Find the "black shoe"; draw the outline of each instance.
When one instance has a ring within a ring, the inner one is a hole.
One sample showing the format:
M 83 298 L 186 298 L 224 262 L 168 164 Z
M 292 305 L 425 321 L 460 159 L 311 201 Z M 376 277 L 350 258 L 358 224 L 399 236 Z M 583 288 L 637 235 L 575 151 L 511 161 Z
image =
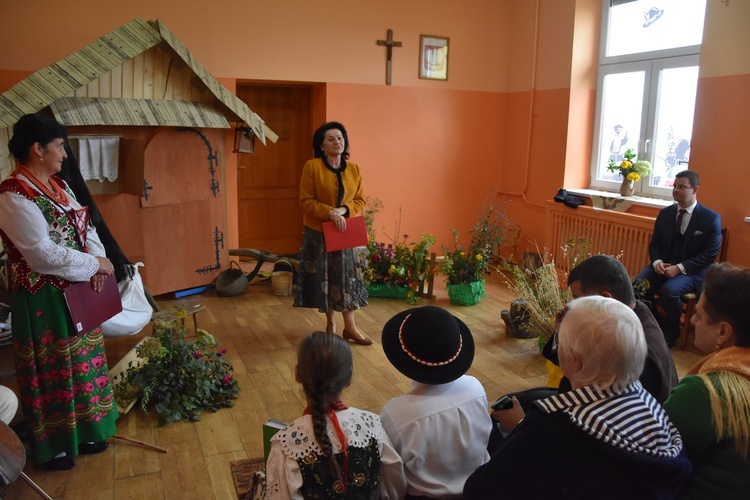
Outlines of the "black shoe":
M 50 470 L 58 471 L 71 470 L 75 465 L 75 460 L 71 455 L 66 454 L 66 455 L 53 459 L 42 464 L 46 468 Z
M 563 201 L 563 204 L 568 207 L 572 208 L 576 208 L 581 205 L 585 203 L 584 202 L 583 200 L 577 197 L 572 195 L 567 195 Z
M 559 203 L 563 203 L 565 199 L 568 195 L 567 191 L 564 189 L 559 189 L 556 196 L 554 197 L 554 201 Z
M 102 442 L 82 443 L 78 445 L 78 450 L 79 454 L 96 454 L 104 452 L 108 447 L 108 442 L 100 441 Z

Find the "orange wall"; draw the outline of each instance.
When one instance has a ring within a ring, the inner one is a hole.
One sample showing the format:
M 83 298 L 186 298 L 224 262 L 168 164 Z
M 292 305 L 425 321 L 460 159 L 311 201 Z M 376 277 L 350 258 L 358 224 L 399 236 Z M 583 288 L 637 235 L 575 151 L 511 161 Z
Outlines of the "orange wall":
M 509 0 L 472 0 L 465 2 L 450 0 L 381 0 L 377 2 L 352 1 L 332 3 L 326 0 L 215 0 L 209 3 L 201 0 L 131 0 L 114 5 L 98 0 L 79 0 L 63 3 L 53 0 L 35 0 L 31 2 L 2 2 L 3 28 L 0 33 L 0 69 L 35 71 L 64 57 L 135 17 L 151 20 L 159 18 L 213 75 L 242 79 L 383 84 L 385 77 L 385 48 L 375 42 L 385 38 L 387 29 L 393 29 L 395 41 L 402 41 L 402 47 L 393 49 L 393 86 L 501 91 L 505 80 L 506 31 L 511 20 L 508 13 Z M 417 79 L 420 34 L 450 37 L 448 83 Z
M 352 158 L 364 168 L 367 192 L 386 205 L 377 222 L 391 234 L 401 206 L 403 233 L 434 232 L 444 244 L 453 225 L 464 234 L 472 227 L 474 210 L 491 186 L 510 194 L 512 215 L 522 228 L 521 243 L 544 242 L 545 204 L 560 187 L 587 187 L 601 0 L 429 0 L 327 3 L 322 0 L 288 0 L 277 2 L 215 0 L 210 11 L 198 0 L 133 0 L 106 10 L 96 0 L 71 1 L 63 8 L 51 0 L 5 3 L 2 18 L 12 20 L 0 34 L 0 85 L 11 85 L 23 75 L 60 59 L 133 17 L 160 18 L 214 75 L 232 80 L 322 82 L 314 89 L 315 126 L 328 118 L 342 120 L 351 130 Z M 750 32 L 741 20 L 750 19 L 750 2 L 708 2 L 691 162 L 704 180 L 699 200 L 722 213 L 726 225 L 732 228 L 729 259 L 750 267 L 750 226 L 741 220 L 750 214 L 750 198 L 739 193 L 745 176 L 741 145 L 750 131 L 750 56 Z M 417 79 L 419 33 L 450 36 L 449 81 L 440 82 Z M 385 50 L 374 43 L 390 28 L 403 47 L 394 49 L 392 87 L 384 86 Z M 54 44 L 46 38 L 28 38 L 27 33 L 54 33 Z M 13 49 L 24 39 L 24 50 Z M 231 171 L 230 154 L 225 162 Z
M 698 86 L 698 104 L 696 109 L 690 163 L 701 177 L 701 189 L 698 196 L 700 202 L 721 213 L 723 225 L 730 228 L 727 261 L 750 267 L 750 224 L 744 223 L 744 217 L 750 217 L 750 196 L 746 180 L 748 167 L 745 152 L 750 131 L 750 74 L 719 77 L 700 78 Z
M 475 213 L 493 185 L 498 188 L 503 135 L 498 117 L 504 114 L 503 94 L 495 93 L 371 85 L 328 84 L 327 112 L 329 119 L 338 120 L 347 125 L 351 146 L 351 160 L 359 164 L 363 173 L 366 194 L 382 201 L 384 209 L 376 218 L 376 228 L 384 226 L 384 233 L 394 238 L 394 229 L 401 208 L 401 233 L 415 237 L 422 233 L 434 233 L 442 243 L 451 242 L 450 226 L 466 234 L 473 224 Z
M 750 217 L 750 197 L 746 188 L 747 166 L 745 159 L 745 150 L 750 130 L 750 32 L 747 28 L 747 21 L 750 17 L 750 2 L 717 2 L 709 1 L 706 13 L 706 23 L 702 48 L 690 165 L 701 175 L 702 185 L 698 200 L 722 214 L 723 225 L 730 228 L 727 260 L 738 265 L 750 266 L 750 224 L 744 222 L 744 217 Z

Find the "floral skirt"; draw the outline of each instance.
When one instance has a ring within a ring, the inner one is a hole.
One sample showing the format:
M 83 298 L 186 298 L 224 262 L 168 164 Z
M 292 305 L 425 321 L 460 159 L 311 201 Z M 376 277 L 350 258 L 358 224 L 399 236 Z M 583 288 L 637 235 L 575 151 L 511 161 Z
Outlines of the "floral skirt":
M 25 419 L 31 421 L 33 453 L 37 463 L 47 462 L 63 451 L 77 456 L 79 443 L 104 440 L 116 433 L 116 421 L 118 414 L 109 380 L 102 330 L 98 327 L 83 335 L 75 335 L 62 292 L 51 285 L 46 285 L 34 295 L 21 288 L 12 298 L 12 321 L 17 377 Z
M 323 233 L 306 227 L 304 232 L 294 304 L 295 307 L 317 308 L 321 313 L 331 309 L 338 312 L 355 310 L 368 305 L 368 295 L 364 282 L 365 256 L 360 249 L 348 249 L 327 253 Z

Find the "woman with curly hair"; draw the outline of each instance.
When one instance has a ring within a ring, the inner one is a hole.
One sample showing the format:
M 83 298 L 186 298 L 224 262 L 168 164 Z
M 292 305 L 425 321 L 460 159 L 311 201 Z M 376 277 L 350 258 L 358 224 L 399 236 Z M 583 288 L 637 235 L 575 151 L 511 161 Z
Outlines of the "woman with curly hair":
M 384 431 L 378 415 L 347 406 L 339 399 L 343 390 L 351 384 L 353 363 L 350 347 L 343 338 L 323 332 L 314 332 L 303 339 L 299 345 L 294 378 L 302 384 L 308 405 L 302 416 L 278 432 L 272 439 L 266 470 L 267 499 L 335 498 L 370 499 L 403 497 L 406 485 L 402 462 Z

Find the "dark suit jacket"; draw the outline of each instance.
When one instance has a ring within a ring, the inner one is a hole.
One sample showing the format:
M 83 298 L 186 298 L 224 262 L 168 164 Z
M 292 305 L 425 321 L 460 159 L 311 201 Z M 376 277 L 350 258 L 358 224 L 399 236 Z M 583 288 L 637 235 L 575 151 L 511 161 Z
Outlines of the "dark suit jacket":
M 693 212 L 683 238 L 683 265 L 687 274 L 691 275 L 697 282 L 701 282 L 708 268 L 715 260 L 721 245 L 721 218 L 719 214 L 698 203 Z M 657 216 L 649 247 L 649 254 L 652 263 L 660 259 L 671 264 L 679 264 L 675 262 L 669 262 L 669 253 L 673 237 L 678 208 L 678 204 L 674 204 L 661 210 Z

